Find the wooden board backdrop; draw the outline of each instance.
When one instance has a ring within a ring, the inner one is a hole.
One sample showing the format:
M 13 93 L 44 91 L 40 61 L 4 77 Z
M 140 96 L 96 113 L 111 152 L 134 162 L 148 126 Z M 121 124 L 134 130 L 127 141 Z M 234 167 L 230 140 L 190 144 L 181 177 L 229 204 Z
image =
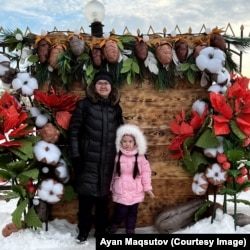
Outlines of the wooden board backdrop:
M 155 90 L 153 84 L 146 78 L 142 84 L 136 83 L 129 85 L 124 85 L 121 89 L 121 106 L 123 110 L 124 119 L 125 123 L 132 123 L 138 125 L 143 131 L 147 139 L 148 145 L 148 151 L 147 155 L 150 162 L 153 174 L 152 179 L 153 190 L 155 197 L 153 200 L 146 195 L 145 201 L 139 205 L 139 210 L 137 223 L 137 227 L 153 226 L 156 215 L 166 206 L 174 204 L 180 204 L 191 199 L 202 198 L 193 194 L 191 188 L 192 178 L 181 166 L 180 162 L 172 159 L 171 152 L 167 149 L 173 137 L 169 127 L 169 122 L 180 112 L 182 108 L 186 109 L 190 107 L 197 98 L 207 96 L 207 90 L 200 87 L 199 81 L 195 84 L 191 84 L 180 78 L 176 78 L 176 83 L 174 89 Z M 61 202 L 54 204 L 52 210 L 52 218 L 62 218 L 66 219 L 72 223 L 77 223 L 77 201 Z M 113 205 L 110 200 L 111 214 Z M 75 91 L 83 91 L 79 89 Z

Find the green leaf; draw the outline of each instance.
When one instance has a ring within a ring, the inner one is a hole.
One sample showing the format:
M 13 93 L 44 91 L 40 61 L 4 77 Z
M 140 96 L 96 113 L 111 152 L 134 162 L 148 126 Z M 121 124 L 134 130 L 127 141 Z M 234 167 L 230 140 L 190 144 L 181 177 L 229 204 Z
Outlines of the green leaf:
M 210 207 L 213 203 L 214 202 L 208 200 L 206 201 L 202 204 L 202 206 L 195 212 L 194 219 L 196 223 L 199 219 L 204 217 L 204 215 L 207 211 L 208 207 Z
M 11 190 L 19 195 L 19 197 L 24 197 L 26 193 L 26 192 L 22 186 L 16 185 L 12 185 L 11 188 Z
M 246 137 L 246 135 L 241 131 L 237 125 L 236 121 L 232 120 L 231 120 L 229 124 L 233 132 L 236 136 L 242 140 L 244 140 Z
M 16 50 L 21 50 L 23 46 L 22 42 L 18 42 L 16 46 Z
M 19 178 L 25 177 L 30 178 L 34 180 L 38 179 L 39 173 L 39 169 L 35 168 L 36 169 L 26 170 L 28 171 L 23 171 L 19 176 Z
M 127 58 L 129 59 L 124 60 L 122 66 L 123 67 L 127 67 L 131 68 L 132 62 L 133 64 L 133 59 L 131 58 Z
M 86 75 L 89 76 L 93 74 L 94 72 L 94 68 L 92 64 L 89 64 L 87 68 L 86 69 Z
M 9 180 L 13 177 L 12 176 L 8 171 L 0 169 L 0 177 L 6 179 L 4 180 Z
M 30 207 L 27 214 L 25 215 L 24 220 L 27 225 L 27 226 L 36 228 L 40 228 L 42 227 L 42 223 L 37 214 L 34 208 L 34 206 Z
M 187 71 L 190 67 L 190 63 L 183 63 L 180 68 L 180 71 L 183 72 Z
M 133 61 L 131 68 L 133 72 L 137 73 L 138 75 L 140 71 L 140 69 L 138 63 L 135 61 Z
M 208 162 L 206 158 L 203 153 L 202 153 L 195 151 L 194 152 L 194 153 L 190 155 L 185 155 L 183 159 L 184 166 L 183 166 L 186 171 L 192 175 L 193 175 L 201 169 L 201 166 L 205 166 L 208 165 Z
M 38 55 L 32 55 L 30 56 L 29 56 L 27 60 L 30 62 L 35 63 L 39 61 Z
M 200 71 L 196 65 L 197 64 L 191 64 L 190 67 L 191 70 L 195 72 L 199 72 Z
M 227 151 L 227 156 L 228 160 L 232 162 L 234 164 L 238 161 L 242 159 L 243 159 L 244 155 L 244 152 L 241 150 L 236 149 L 232 149 L 232 150 Z
M 249 205 L 250 207 L 250 201 L 242 199 L 236 199 L 237 204 L 238 203 L 242 203 L 246 205 Z M 233 199 L 228 199 L 227 201 L 231 202 L 235 202 L 235 200 Z
M 195 83 L 195 79 L 193 71 L 190 71 L 190 69 L 187 73 L 187 78 L 190 83 L 194 84 Z
M 22 216 L 29 202 L 29 201 L 30 200 L 26 199 L 22 201 L 21 201 L 14 211 L 11 215 L 12 215 L 12 222 L 19 228 L 23 227 L 22 226 Z
M 14 37 L 7 39 L 7 43 L 9 44 L 14 43 L 18 43 L 18 40 Z
M 127 73 L 131 71 L 131 66 L 122 66 L 122 68 L 120 72 L 121 73 Z
M 126 83 L 131 84 L 132 80 L 131 82 L 131 74 L 130 71 L 127 75 L 127 79 L 126 77 L 127 81 L 128 82 Z
M 11 172 L 16 175 L 20 174 L 25 168 L 26 170 L 27 164 L 27 162 L 22 160 L 18 160 L 20 161 L 10 162 L 11 163 L 7 164 L 8 168 L 8 171 Z
M 219 145 L 219 141 L 218 140 L 214 134 L 211 129 L 206 129 L 197 140 L 195 144 L 198 147 L 205 148 L 203 149 L 208 148 L 214 148 L 218 146 Z
M 83 59 L 85 61 L 89 60 L 90 58 L 89 54 L 85 53 L 83 53 L 79 58 L 79 59 Z

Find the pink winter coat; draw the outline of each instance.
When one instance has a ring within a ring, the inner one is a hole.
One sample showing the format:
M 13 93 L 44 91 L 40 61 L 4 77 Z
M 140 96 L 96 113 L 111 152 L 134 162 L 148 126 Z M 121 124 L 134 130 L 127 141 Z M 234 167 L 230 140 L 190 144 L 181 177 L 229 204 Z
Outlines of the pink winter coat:
M 145 196 L 145 192 L 152 190 L 151 179 L 151 170 L 149 162 L 144 155 L 138 155 L 137 161 L 138 162 L 139 173 L 134 180 L 133 176 L 133 172 L 135 161 L 135 156 L 137 152 L 137 148 L 131 151 L 127 151 L 121 148 L 122 154 L 120 158 L 120 167 L 121 173 L 120 178 L 117 174 L 115 168 L 111 184 L 112 198 L 114 202 L 126 205 L 131 205 L 137 203 L 143 202 Z M 118 157 L 117 155 L 116 160 L 117 162 Z

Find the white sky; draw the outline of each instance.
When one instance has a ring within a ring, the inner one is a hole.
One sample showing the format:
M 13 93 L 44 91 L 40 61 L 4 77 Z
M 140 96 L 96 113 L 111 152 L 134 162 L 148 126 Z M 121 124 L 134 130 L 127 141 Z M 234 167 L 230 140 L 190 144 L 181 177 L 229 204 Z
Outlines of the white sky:
M 232 27 L 233 31 L 236 36 L 240 36 L 240 26 L 244 25 L 244 37 L 248 37 L 250 32 L 250 21 L 249 17 L 250 9 L 250 5 L 248 1 L 244 0 L 209 0 L 205 1 L 187 0 L 154 0 L 150 1 L 140 0 L 100 0 L 105 6 L 104 32 L 109 32 L 114 28 L 116 34 L 123 34 L 126 27 L 133 34 L 137 34 L 137 28 L 144 34 L 150 31 L 150 25 L 155 33 L 162 33 L 164 27 L 167 29 L 167 33 L 171 33 L 176 27 L 177 24 L 180 29 L 181 33 L 186 33 L 191 26 L 193 33 L 199 33 L 204 25 L 207 29 L 217 27 L 226 29 L 229 23 Z M 83 11 L 85 6 L 90 0 L 27 0 L 23 1 L 17 0 L 0 0 L 1 11 L 0 20 L 0 27 L 12 30 L 19 28 L 24 32 L 28 26 L 33 33 L 40 34 L 42 29 L 49 31 L 53 31 L 55 26 L 60 31 L 72 30 L 73 31 L 82 27 L 86 33 L 90 33 L 90 25 L 84 16 Z M 243 75 L 250 77 L 250 49 L 243 58 Z M 229 28 L 226 34 L 233 35 Z

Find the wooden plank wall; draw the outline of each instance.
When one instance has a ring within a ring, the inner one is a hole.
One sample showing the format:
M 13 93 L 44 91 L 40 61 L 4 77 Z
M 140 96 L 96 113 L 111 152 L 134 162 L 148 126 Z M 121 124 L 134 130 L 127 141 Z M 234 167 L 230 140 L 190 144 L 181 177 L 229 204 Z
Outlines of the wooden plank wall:
M 180 204 L 189 200 L 200 198 L 199 196 L 193 194 L 191 188 L 192 178 L 181 166 L 180 162 L 172 159 L 171 152 L 167 149 L 173 137 L 169 127 L 169 122 L 183 109 L 190 108 L 193 102 L 199 97 L 203 97 L 207 94 L 207 90 L 201 88 L 199 82 L 192 85 L 183 79 L 177 77 L 175 87 L 172 89 L 156 90 L 148 78 L 142 84 L 134 83 L 130 85 L 126 84 L 121 89 L 121 104 L 123 111 L 124 119 L 125 123 L 132 123 L 138 125 L 143 131 L 147 139 L 148 145 L 148 151 L 147 155 L 150 162 L 153 174 L 152 179 L 153 191 L 156 198 L 150 199 L 147 195 L 144 202 L 140 204 L 137 223 L 137 227 L 141 227 L 154 225 L 155 216 L 167 205 Z M 54 205 L 52 211 L 52 218 L 65 218 L 73 223 L 77 223 L 77 200 L 70 202 L 60 202 Z M 110 204 L 112 213 L 113 204 L 111 200 Z

